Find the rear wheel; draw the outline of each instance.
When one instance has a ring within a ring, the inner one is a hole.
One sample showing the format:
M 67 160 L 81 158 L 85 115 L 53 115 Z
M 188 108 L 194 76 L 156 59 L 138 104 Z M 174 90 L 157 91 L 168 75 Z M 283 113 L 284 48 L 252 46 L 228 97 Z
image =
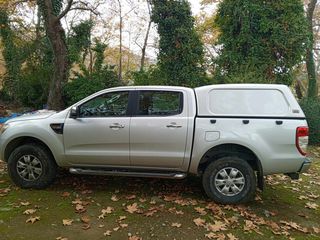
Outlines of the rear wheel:
M 205 170 L 203 176 L 203 185 L 204 189 L 209 197 L 218 203 L 227 204 L 233 204 L 246 202 L 252 199 L 255 193 L 256 187 L 256 177 L 254 172 L 252 168 L 245 160 L 238 157 L 223 157 L 209 164 Z
M 11 154 L 8 160 L 8 171 L 9 175 L 14 183 L 18 186 L 24 188 L 32 188 L 41 189 L 46 187 L 52 183 L 56 175 L 57 167 L 56 163 L 47 149 L 40 145 L 32 144 L 27 144 L 19 147 L 14 150 Z

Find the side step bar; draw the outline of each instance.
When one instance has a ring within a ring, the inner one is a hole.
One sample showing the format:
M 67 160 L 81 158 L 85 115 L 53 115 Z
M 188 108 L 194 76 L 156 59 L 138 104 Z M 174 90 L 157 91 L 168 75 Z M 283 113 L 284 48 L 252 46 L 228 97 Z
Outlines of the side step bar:
M 186 177 L 186 173 L 173 173 L 171 172 L 167 173 L 147 172 L 139 172 L 129 171 L 109 170 L 105 170 L 101 169 L 97 170 L 92 169 L 72 168 L 70 168 L 69 171 L 70 173 L 78 175 L 96 175 L 117 176 L 138 177 L 156 178 L 177 179 L 183 179 Z

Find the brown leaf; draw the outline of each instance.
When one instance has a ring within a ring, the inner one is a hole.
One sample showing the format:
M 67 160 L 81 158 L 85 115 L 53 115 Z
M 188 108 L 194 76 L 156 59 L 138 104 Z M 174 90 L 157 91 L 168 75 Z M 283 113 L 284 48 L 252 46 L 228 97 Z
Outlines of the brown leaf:
M 119 220 L 119 222 L 126 219 L 128 217 L 124 216 L 119 216 L 118 222 Z
M 136 195 L 132 194 L 134 195 L 129 195 L 125 197 L 127 200 L 131 200 L 136 198 Z
M 115 232 L 119 230 L 120 228 L 121 227 L 117 227 L 113 228 L 113 232 L 114 230 Z
M 130 213 L 134 213 L 138 211 L 138 207 L 137 203 L 133 203 L 132 205 L 128 205 L 126 211 Z
M 68 226 L 72 225 L 73 221 L 72 219 L 64 219 L 62 220 L 63 226 Z
M 305 204 L 307 205 L 305 207 L 307 208 L 316 210 L 319 206 L 318 204 L 309 202 Z
M 112 231 L 108 230 L 105 232 L 104 231 L 104 236 L 111 236 Z
M 227 230 L 226 228 L 226 224 L 220 221 L 215 221 L 215 223 L 213 224 L 207 224 L 207 226 L 206 226 L 208 231 L 217 232 L 223 230 Z
M 121 228 L 125 228 L 128 227 L 128 224 L 119 224 Z
M 196 212 L 200 214 L 201 215 L 206 215 L 207 213 L 204 208 L 198 207 L 193 208 L 197 211 Z
M 32 223 L 32 224 L 36 222 L 36 221 L 40 221 L 40 216 L 34 216 L 36 217 L 31 217 L 26 220 L 26 223 Z
M 133 235 L 134 236 L 131 236 L 127 239 L 130 240 L 141 240 L 143 239 L 137 236 Z
M 82 228 L 83 230 L 87 230 L 90 229 L 91 225 L 90 227 L 90 224 L 86 224 L 88 223 L 84 224 L 83 224 Z
M 107 214 L 111 214 L 114 210 L 114 208 L 113 207 L 109 207 L 109 205 L 106 209 L 102 209 L 101 211 L 101 215 L 98 216 L 99 219 L 104 219 L 104 218 Z
M 204 226 L 205 222 L 205 220 L 200 218 L 196 218 L 198 219 L 194 219 L 193 222 L 198 226 Z
M 116 195 L 112 195 L 111 200 L 115 202 L 119 201 L 119 199 Z
M 88 224 L 90 221 L 90 217 L 86 215 L 85 215 L 81 217 L 81 221 L 84 223 Z
M 30 204 L 30 202 L 20 202 L 20 205 L 23 206 L 29 206 Z
M 314 232 L 317 234 L 319 234 L 320 232 L 320 228 L 314 227 L 312 227 Z
M 28 209 L 24 211 L 23 214 L 28 215 L 34 214 L 36 211 L 36 209 Z
M 72 201 L 72 204 L 78 205 L 76 204 L 82 205 L 82 201 L 79 199 L 74 199 L 76 200 Z
M 60 236 L 55 239 L 57 240 L 68 240 L 68 238 L 62 237 Z
M 86 211 L 86 209 L 83 205 L 79 204 L 76 204 L 76 205 L 75 209 L 77 213 L 82 213 Z
M 182 224 L 178 223 L 172 223 L 171 226 L 174 227 L 180 228 Z
M 238 240 L 237 236 L 236 238 L 232 233 L 228 233 L 230 234 L 227 234 L 227 236 L 229 239 L 230 240 Z
M 206 239 L 207 238 L 212 239 L 222 240 L 226 240 L 224 239 L 226 238 L 224 234 L 220 233 L 222 234 L 216 234 L 212 232 L 211 232 L 207 234 L 205 234 Z

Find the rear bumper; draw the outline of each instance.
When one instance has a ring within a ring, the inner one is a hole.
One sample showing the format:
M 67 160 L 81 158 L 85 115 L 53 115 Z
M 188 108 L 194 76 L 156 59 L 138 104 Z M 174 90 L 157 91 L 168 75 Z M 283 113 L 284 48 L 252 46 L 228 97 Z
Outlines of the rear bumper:
M 302 164 L 299 171 L 297 172 L 301 173 L 305 173 L 303 172 L 309 171 L 307 170 L 311 167 L 312 161 L 310 159 L 306 158 L 304 162 Z

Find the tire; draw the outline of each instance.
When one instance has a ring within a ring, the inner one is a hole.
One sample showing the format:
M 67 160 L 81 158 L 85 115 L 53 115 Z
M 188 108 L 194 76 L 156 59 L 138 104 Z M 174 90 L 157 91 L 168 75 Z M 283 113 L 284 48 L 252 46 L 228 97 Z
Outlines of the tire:
M 247 202 L 253 198 L 255 194 L 256 188 L 256 177 L 254 172 L 252 168 L 245 160 L 238 157 L 223 157 L 209 164 L 205 170 L 203 176 L 202 180 L 204 189 L 207 195 L 213 200 L 218 203 L 225 204 L 234 204 Z
M 21 146 L 15 149 L 11 154 L 8 160 L 8 172 L 10 177 L 14 183 L 18 186 L 22 188 L 27 188 L 42 189 L 50 185 L 54 181 L 56 174 L 57 170 L 57 166 L 52 156 L 45 147 L 37 144 L 30 143 Z

